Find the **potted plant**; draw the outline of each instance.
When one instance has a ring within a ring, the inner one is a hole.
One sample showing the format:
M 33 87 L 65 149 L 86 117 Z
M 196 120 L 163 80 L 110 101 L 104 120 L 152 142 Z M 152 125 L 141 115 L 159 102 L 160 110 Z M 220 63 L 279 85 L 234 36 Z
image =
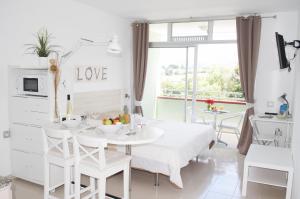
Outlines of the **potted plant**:
M 0 176 L 0 198 L 3 199 L 12 199 L 12 194 L 11 185 L 12 187 L 11 183 L 13 178 L 11 176 L 5 177 Z
M 38 56 L 39 60 L 39 66 L 43 66 L 48 67 L 48 58 L 50 54 L 56 52 L 55 49 L 55 48 L 59 46 L 55 45 L 51 45 L 50 42 L 51 38 L 51 34 L 48 33 L 47 29 L 42 29 L 35 34 L 36 39 L 36 43 L 32 44 L 26 44 L 26 46 L 30 46 L 27 49 L 30 53 L 35 54 Z

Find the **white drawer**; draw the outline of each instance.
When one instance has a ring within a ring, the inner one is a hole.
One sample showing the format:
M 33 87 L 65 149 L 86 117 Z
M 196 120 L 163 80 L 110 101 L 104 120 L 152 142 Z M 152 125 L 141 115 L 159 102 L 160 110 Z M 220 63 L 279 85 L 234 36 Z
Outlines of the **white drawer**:
M 15 149 L 23 151 L 41 154 L 43 154 L 43 136 L 41 128 L 30 126 L 23 125 L 19 124 L 12 124 L 11 127 L 11 133 L 12 135 L 11 140 L 12 148 Z
M 13 123 L 20 123 L 36 125 L 40 126 L 46 123 L 50 119 L 49 112 L 50 107 L 49 106 L 49 102 L 47 99 L 19 97 L 12 97 L 11 100 L 10 117 L 10 121 Z
M 29 181 L 32 182 L 43 185 L 44 181 L 44 163 L 43 156 L 41 155 L 33 154 L 15 150 L 13 150 L 12 153 L 12 172 L 15 177 L 21 178 Z
M 17 177 L 28 180 L 30 180 L 31 176 L 31 170 L 29 156 L 31 154 L 23 152 L 14 150 L 12 152 L 12 174 Z
M 21 111 L 36 112 L 45 113 L 49 113 L 50 108 L 50 104 L 48 98 L 43 98 L 25 97 L 12 97 L 12 108 Z
M 25 129 L 28 127 L 15 124 L 12 124 L 10 128 L 11 132 L 11 143 L 12 149 L 15 149 L 23 151 L 27 151 L 30 146 L 31 143 L 29 139 L 29 132 Z
M 41 126 L 48 122 L 50 118 L 48 114 L 44 113 L 32 112 L 21 112 L 23 113 L 15 112 L 13 110 L 11 118 L 12 123 L 26 124 L 31 125 Z

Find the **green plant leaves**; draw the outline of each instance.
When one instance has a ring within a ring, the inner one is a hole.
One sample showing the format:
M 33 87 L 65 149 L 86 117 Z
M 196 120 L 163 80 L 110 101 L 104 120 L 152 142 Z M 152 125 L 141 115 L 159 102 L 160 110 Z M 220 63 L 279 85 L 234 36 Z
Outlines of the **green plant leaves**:
M 42 29 L 35 34 L 35 35 L 37 42 L 36 44 L 26 44 L 24 45 L 29 46 L 27 49 L 28 52 L 29 50 L 32 54 L 36 54 L 40 57 L 47 57 L 52 53 L 57 51 L 54 49 L 60 47 L 57 45 L 50 45 L 51 34 L 48 33 L 47 29 Z

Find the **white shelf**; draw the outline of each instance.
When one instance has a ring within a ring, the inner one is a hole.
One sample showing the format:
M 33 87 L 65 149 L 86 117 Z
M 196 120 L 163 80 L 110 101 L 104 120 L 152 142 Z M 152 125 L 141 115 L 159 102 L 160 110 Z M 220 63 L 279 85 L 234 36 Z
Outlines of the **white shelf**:
M 287 187 L 287 172 L 270 169 L 267 169 L 255 167 L 249 167 L 249 172 L 248 181 L 264 184 L 276 186 L 281 187 Z

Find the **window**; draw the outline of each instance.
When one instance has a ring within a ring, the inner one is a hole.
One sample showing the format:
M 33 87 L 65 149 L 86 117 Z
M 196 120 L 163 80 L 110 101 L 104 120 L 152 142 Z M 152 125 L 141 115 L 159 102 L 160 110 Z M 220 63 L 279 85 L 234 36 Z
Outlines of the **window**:
M 213 21 L 185 22 L 175 23 L 154 24 L 150 26 L 150 46 L 148 60 L 148 68 L 146 81 L 145 86 L 144 99 L 143 103 L 145 116 L 164 120 L 191 121 L 199 119 L 204 114 L 203 109 L 207 108 L 205 101 L 207 99 L 213 99 L 218 102 L 215 104 L 231 112 L 241 111 L 245 110 L 243 93 L 241 87 L 239 76 L 236 36 L 235 20 L 215 20 Z
M 212 39 L 215 40 L 236 40 L 236 27 L 235 20 L 215 20 L 213 24 L 213 35 Z
M 228 43 L 226 44 L 199 44 L 198 47 L 197 79 L 197 93 L 196 95 L 197 99 L 202 99 L 213 98 L 217 100 L 239 100 L 243 99 L 243 96 L 240 81 L 238 62 L 237 47 L 235 43 Z
M 167 41 L 168 25 L 167 23 L 163 23 L 159 24 L 150 24 L 149 27 L 149 42 L 165 42 Z
M 186 22 L 170 23 L 150 24 L 149 31 L 149 42 L 153 44 L 156 42 L 185 42 L 189 43 L 194 42 L 200 42 L 223 41 L 236 41 L 236 27 L 235 20 L 215 20 L 213 21 Z

